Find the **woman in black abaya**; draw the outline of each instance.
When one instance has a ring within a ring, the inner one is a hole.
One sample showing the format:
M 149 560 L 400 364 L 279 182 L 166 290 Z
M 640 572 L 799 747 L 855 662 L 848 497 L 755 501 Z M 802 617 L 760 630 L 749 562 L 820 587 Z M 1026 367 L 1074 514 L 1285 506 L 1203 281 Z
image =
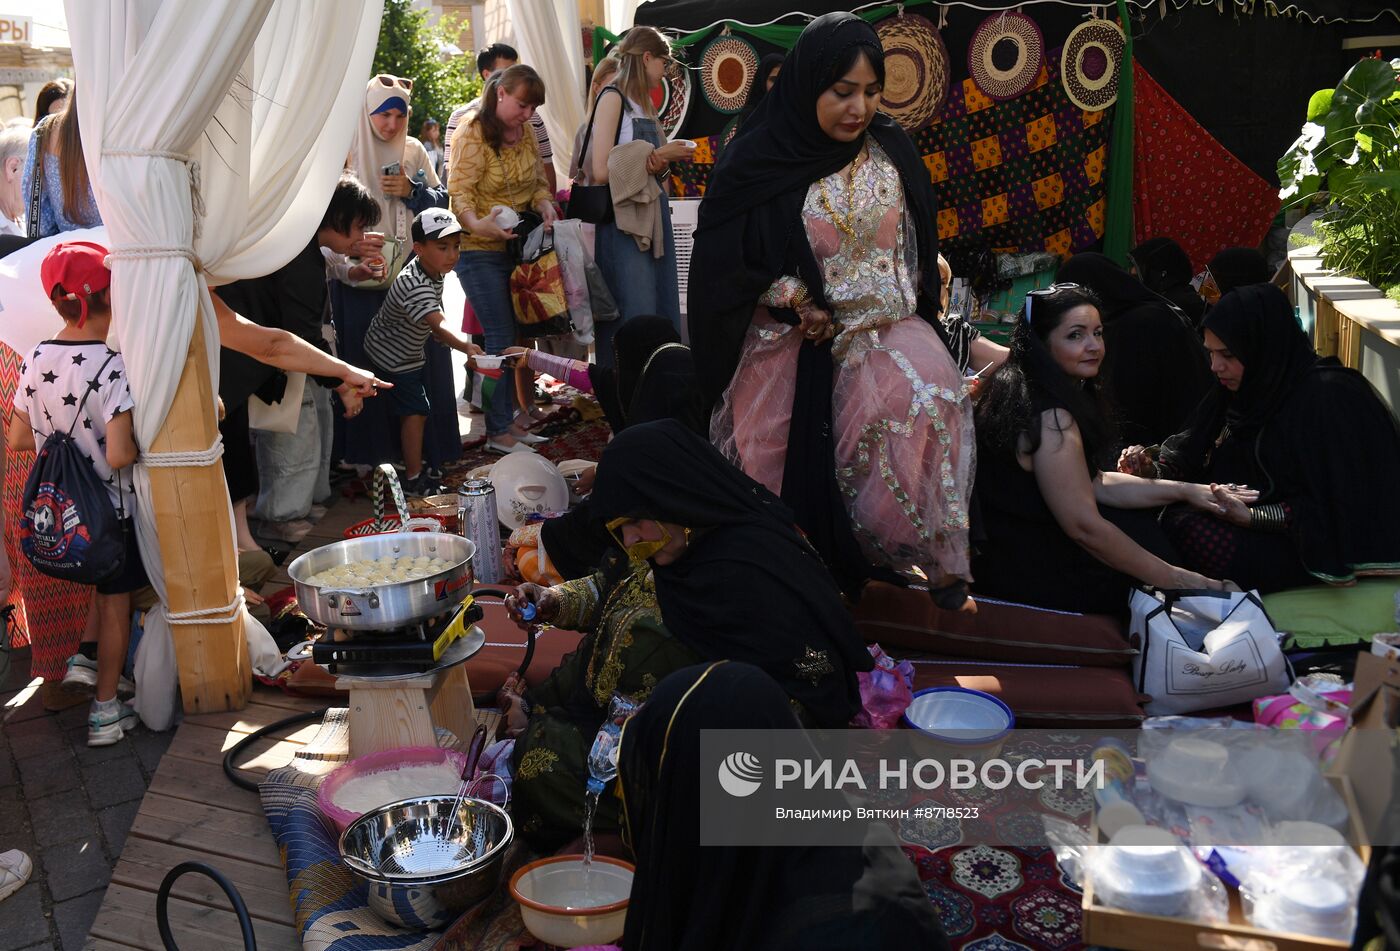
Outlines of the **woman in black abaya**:
M 797 725 L 782 689 L 762 670 L 743 663 L 723 662 L 681 669 L 660 682 L 641 711 L 625 724 L 620 747 L 618 785 L 623 804 L 624 833 L 634 853 L 636 869 L 621 946 L 627 951 L 827 951 L 861 948 L 947 949 L 947 941 L 914 870 L 887 827 L 873 825 L 864 846 L 779 847 L 700 847 L 700 731 L 722 729 L 795 729 Z
M 1159 237 L 1143 242 L 1129 253 L 1138 277 L 1150 290 L 1163 297 L 1185 314 L 1193 326 L 1198 328 L 1206 309 L 1206 302 L 1191 284 L 1194 274 L 1190 258 L 1177 242 L 1168 237 Z
M 1251 485 L 1262 493 L 1255 506 L 1232 501 L 1221 516 L 1169 511 L 1163 524 L 1187 565 L 1210 576 L 1231 578 L 1244 588 L 1267 592 L 1318 582 L 1345 584 L 1364 574 L 1400 574 L 1400 499 L 1388 489 L 1400 482 L 1400 436 L 1394 416 L 1364 377 L 1329 358 L 1319 360 L 1281 290 L 1259 283 L 1227 293 L 1205 318 L 1205 341 L 1218 384 L 1197 410 L 1190 429 L 1166 441 L 1153 474 L 1188 481 Z
M 689 328 L 699 387 L 713 442 L 749 475 L 782 497 L 849 595 L 873 575 L 929 579 L 936 602 L 948 608 L 967 607 L 969 494 L 974 457 L 970 403 L 961 374 L 936 330 L 940 296 L 934 198 L 926 170 L 906 133 L 877 109 L 883 81 L 884 53 L 872 27 L 849 13 L 822 15 L 805 28 L 768 95 L 718 164 L 701 208 L 690 270 Z

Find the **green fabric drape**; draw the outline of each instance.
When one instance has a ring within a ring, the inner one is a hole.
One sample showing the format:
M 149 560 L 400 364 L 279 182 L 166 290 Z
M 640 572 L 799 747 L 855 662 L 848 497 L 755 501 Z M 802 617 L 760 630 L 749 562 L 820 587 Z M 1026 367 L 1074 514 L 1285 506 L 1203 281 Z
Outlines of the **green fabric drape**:
M 1133 43 L 1131 23 L 1125 0 L 1117 0 L 1118 11 L 1125 38 L 1107 167 L 1104 254 L 1117 263 L 1126 266 L 1129 252 L 1134 244 L 1133 191 L 1134 157 L 1134 124 Z

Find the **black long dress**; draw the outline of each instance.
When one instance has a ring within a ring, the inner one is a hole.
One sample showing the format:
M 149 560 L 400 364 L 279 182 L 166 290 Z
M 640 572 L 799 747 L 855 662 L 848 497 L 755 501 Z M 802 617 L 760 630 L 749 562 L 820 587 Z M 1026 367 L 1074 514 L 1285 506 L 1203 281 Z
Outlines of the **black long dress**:
M 627 951 L 825 951 L 861 948 L 940 950 L 949 947 L 934 911 L 893 834 L 882 826 L 868 835 L 865 846 L 770 847 L 702 847 L 700 843 L 700 731 L 723 729 L 795 730 L 798 726 L 782 689 L 763 671 L 747 664 L 733 662 L 690 667 L 673 673 L 657 685 L 646 705 L 627 724 L 621 741 L 618 782 L 624 804 L 626 833 L 637 860 L 622 946 Z
M 984 535 L 975 546 L 972 565 L 975 595 L 1057 610 L 1118 616 L 1126 612 L 1133 579 L 1101 562 L 1069 537 L 1059 525 L 1039 489 L 1034 473 L 1022 468 L 1011 451 L 979 444 L 976 496 Z M 1134 541 L 1171 564 L 1176 556 L 1157 524 L 1155 511 L 1117 509 L 1100 505 L 1100 514 L 1128 534 Z
M 1201 404 L 1189 429 L 1165 442 L 1160 463 L 1165 475 L 1192 481 L 1247 484 L 1261 490 L 1260 504 L 1282 504 L 1287 514 L 1286 532 L 1273 533 L 1232 525 L 1205 514 L 1171 511 L 1164 524 L 1191 569 L 1266 592 L 1317 582 L 1348 583 L 1361 574 L 1400 574 L 1400 500 L 1392 489 L 1400 480 L 1400 436 L 1395 417 L 1364 377 L 1331 359 L 1319 359 L 1293 317 L 1291 305 L 1278 288 L 1257 283 L 1227 294 L 1208 314 L 1203 326 L 1226 344 L 1244 367 L 1240 386 L 1234 394 L 1219 385 Z

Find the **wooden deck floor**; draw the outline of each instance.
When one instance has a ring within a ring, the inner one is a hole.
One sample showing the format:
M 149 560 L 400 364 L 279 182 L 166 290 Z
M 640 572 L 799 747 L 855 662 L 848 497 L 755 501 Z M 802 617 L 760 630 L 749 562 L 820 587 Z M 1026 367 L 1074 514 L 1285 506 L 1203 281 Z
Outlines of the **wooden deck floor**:
M 156 892 L 166 872 L 181 861 L 200 860 L 220 869 L 241 891 L 253 919 L 259 950 L 298 949 L 284 870 L 257 795 L 232 784 L 221 771 L 223 752 L 253 731 L 299 712 L 325 706 L 324 702 L 293 698 L 260 686 L 246 710 L 185 718 L 159 766 L 131 830 L 86 945 L 98 949 L 162 949 L 155 919 Z M 182 877 L 173 889 L 168 914 L 177 942 L 187 951 L 241 951 L 243 946 L 236 920 L 222 891 L 209 879 L 193 874 Z M 242 774 L 255 781 L 272 769 L 286 764 L 320 729 L 315 722 L 275 734 L 246 755 Z

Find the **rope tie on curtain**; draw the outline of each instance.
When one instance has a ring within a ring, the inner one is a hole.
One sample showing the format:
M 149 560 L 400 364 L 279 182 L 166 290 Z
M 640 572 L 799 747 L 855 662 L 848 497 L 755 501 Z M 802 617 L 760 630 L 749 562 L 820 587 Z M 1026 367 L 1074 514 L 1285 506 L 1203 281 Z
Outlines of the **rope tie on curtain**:
M 234 599 L 227 604 L 219 607 L 181 612 L 166 612 L 166 620 L 173 626 L 186 626 L 231 623 L 241 618 L 245 600 L 241 588 Z
M 199 162 L 187 154 L 169 150 L 119 149 L 105 149 L 100 153 L 105 157 L 140 157 L 161 158 L 181 162 L 187 166 L 189 180 L 193 221 L 193 236 L 196 241 L 201 235 L 202 220 L 206 213 L 206 209 L 202 194 L 202 180 Z M 195 264 L 196 270 L 201 269 L 198 260 L 191 251 L 187 256 Z M 160 255 L 146 255 L 152 257 Z
M 224 452 L 224 447 L 220 436 L 216 436 L 214 443 L 207 450 L 154 452 L 150 451 L 141 452 L 139 462 L 149 468 L 203 467 L 212 466 L 221 458 Z
M 117 247 L 110 250 L 107 256 L 108 262 L 112 259 L 149 259 L 173 257 L 183 257 L 190 261 L 197 272 L 202 270 L 202 263 L 192 249 L 186 247 L 170 246 L 147 245 L 145 246 L 133 246 Z

